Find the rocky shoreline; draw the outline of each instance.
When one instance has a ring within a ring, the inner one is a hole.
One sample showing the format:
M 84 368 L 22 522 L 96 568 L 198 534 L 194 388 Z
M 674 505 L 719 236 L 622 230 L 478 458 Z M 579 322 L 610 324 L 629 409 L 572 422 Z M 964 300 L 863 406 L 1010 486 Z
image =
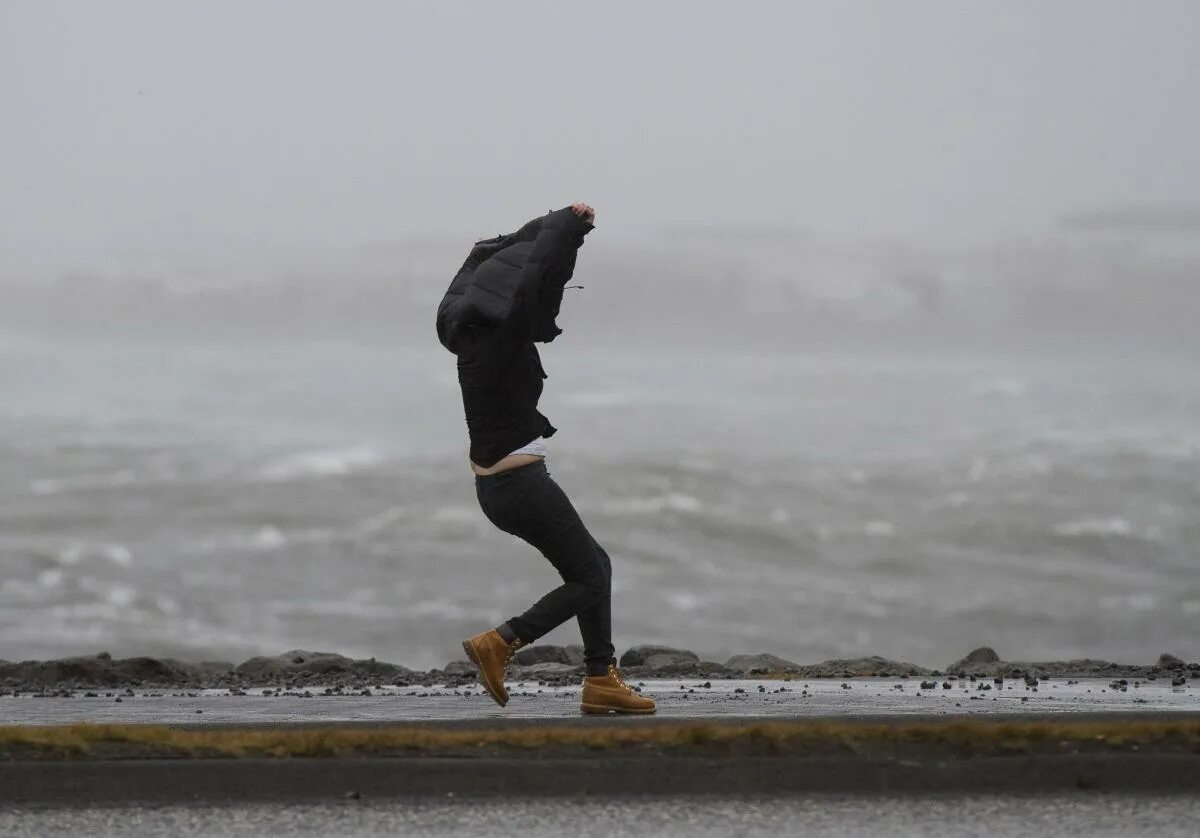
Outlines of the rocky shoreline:
M 225 662 L 187 662 L 169 658 L 141 657 L 117 659 L 106 653 L 44 661 L 0 662 L 0 695 L 103 689 L 165 688 L 192 689 L 300 688 L 319 686 L 338 692 L 367 690 L 384 685 L 411 686 L 460 686 L 476 682 L 474 666 L 465 660 L 448 662 L 442 669 L 419 671 L 375 659 L 353 659 L 333 653 L 296 650 L 272 657 L 255 657 L 237 665 Z M 1045 662 L 1007 661 L 985 646 L 939 670 L 875 656 L 801 664 L 769 654 L 741 654 L 722 662 L 704 660 L 692 651 L 656 645 L 638 645 L 624 652 L 618 661 L 626 678 L 842 678 L 865 677 L 1024 678 L 1028 680 L 1056 678 L 1166 679 L 1179 685 L 1200 677 L 1200 665 L 1165 653 L 1151 665 L 1121 664 L 1091 659 Z M 534 645 L 517 652 L 509 677 L 553 686 L 577 683 L 583 672 L 583 649 L 579 646 Z

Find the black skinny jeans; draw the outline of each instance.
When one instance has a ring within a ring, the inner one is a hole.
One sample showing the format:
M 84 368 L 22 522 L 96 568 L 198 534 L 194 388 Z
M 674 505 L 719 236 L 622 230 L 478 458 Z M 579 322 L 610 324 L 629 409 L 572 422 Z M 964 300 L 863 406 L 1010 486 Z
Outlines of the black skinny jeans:
M 506 621 L 516 636 L 526 643 L 532 643 L 572 617 L 577 619 L 584 646 L 587 674 L 604 674 L 615 653 L 611 638 L 611 562 L 607 553 L 592 537 L 564 492 L 551 477 L 542 459 L 532 463 L 492 475 L 476 475 L 476 491 L 481 508 L 488 519 L 501 530 L 521 538 L 539 550 L 552 564 L 563 580 L 563 584 L 546 594 L 521 615 Z

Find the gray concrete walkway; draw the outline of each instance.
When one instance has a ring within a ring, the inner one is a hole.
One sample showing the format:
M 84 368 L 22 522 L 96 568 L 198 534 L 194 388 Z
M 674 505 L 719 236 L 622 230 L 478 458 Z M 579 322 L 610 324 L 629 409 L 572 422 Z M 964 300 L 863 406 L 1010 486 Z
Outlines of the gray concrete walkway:
M 778 719 L 928 716 L 1036 716 L 1066 714 L 1124 713 L 1150 715 L 1200 712 L 1200 681 L 1192 680 L 1184 687 L 1172 687 L 1169 681 L 1159 680 L 1114 690 L 1107 680 L 1049 681 L 1030 689 L 1021 681 L 937 681 L 934 689 L 920 689 L 921 679 L 872 678 L 841 681 L 754 681 L 646 680 L 642 691 L 659 702 L 658 719 Z M 97 691 L 97 697 L 38 697 L 30 695 L 0 697 L 0 724 L 40 725 L 84 722 L 198 725 L 365 723 L 538 723 L 579 721 L 579 687 L 540 687 L 535 684 L 510 683 L 511 700 L 501 709 L 479 688 L 385 688 L 367 696 L 324 696 L 321 689 L 308 689 L 311 695 L 263 695 L 264 690 L 251 690 L 245 695 L 230 695 L 227 691 L 134 693 Z M 603 717 L 588 722 L 606 723 Z

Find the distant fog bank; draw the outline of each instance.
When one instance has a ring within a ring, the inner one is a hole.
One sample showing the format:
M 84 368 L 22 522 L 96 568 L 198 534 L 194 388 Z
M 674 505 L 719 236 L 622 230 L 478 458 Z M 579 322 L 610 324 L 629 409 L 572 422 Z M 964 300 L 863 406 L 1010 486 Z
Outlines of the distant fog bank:
M 995 339 L 1025 335 L 1074 335 L 1097 340 L 1135 338 L 1196 342 L 1195 312 L 1200 309 L 1200 247 L 1152 248 L 1135 235 L 1062 233 L 1037 240 L 963 249 L 940 249 L 874 242 L 846 242 L 789 231 L 723 233 L 677 230 L 653 239 L 610 242 L 598 235 L 584 247 L 574 283 L 585 287 L 567 291 L 559 324 L 576 338 L 610 341 L 615 333 L 628 341 L 678 339 L 711 343 L 843 339 L 872 336 Z M 3 323 L 43 331 L 77 328 L 126 331 L 257 329 L 352 334 L 380 333 L 406 344 L 432 341 L 435 306 L 470 244 L 441 240 L 416 240 L 363 251 L 335 262 L 255 275 L 181 269 L 78 271 L 45 283 L 6 282 Z

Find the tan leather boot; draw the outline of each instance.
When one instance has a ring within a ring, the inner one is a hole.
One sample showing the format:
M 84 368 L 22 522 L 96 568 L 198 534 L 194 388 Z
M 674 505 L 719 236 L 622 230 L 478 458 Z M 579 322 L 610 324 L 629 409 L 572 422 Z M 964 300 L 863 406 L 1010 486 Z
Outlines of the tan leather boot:
M 508 665 L 516 651 L 524 645 L 519 638 L 514 640 L 512 644 L 507 643 L 496 630 L 492 629 L 473 636 L 462 644 L 467 657 L 478 667 L 481 684 L 501 707 L 505 706 L 509 698 L 504 682 Z
M 584 680 L 581 703 L 581 711 L 586 714 L 605 714 L 611 712 L 621 714 L 648 714 L 656 712 L 656 705 L 654 701 L 639 694 L 623 680 L 615 664 L 610 663 L 608 673 L 603 676 L 586 676 Z

